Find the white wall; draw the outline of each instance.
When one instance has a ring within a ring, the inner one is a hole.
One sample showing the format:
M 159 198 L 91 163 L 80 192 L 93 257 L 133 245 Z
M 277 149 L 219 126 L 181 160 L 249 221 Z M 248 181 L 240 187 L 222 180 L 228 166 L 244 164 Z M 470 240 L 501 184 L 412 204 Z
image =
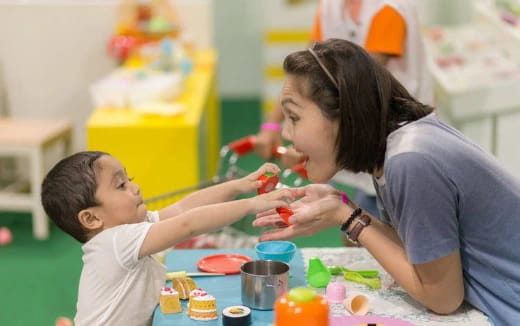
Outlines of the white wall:
M 112 33 L 116 14 L 116 1 L 74 0 L 41 0 L 9 1 L 0 1 L 0 75 L 0 88 L 0 111 L 5 110 L 13 117 L 66 118 L 74 120 L 74 149 L 80 150 L 85 148 L 85 123 L 92 110 L 92 106 L 88 90 L 91 83 L 110 72 L 114 66 L 114 61 L 106 54 L 106 44 Z M 182 24 L 199 47 L 211 46 L 213 39 L 212 0 L 176 0 L 176 4 Z M 5 108 L 1 106 L 5 102 Z

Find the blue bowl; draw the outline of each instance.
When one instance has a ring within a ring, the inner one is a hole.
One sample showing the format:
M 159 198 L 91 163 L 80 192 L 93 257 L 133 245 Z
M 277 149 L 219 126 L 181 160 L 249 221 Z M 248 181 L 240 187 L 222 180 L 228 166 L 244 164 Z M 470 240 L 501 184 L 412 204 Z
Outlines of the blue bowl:
M 287 241 L 267 241 L 258 243 L 255 247 L 256 252 L 259 258 L 263 260 L 275 260 L 284 262 L 289 263 L 293 258 L 296 250 L 296 246 L 294 243 Z

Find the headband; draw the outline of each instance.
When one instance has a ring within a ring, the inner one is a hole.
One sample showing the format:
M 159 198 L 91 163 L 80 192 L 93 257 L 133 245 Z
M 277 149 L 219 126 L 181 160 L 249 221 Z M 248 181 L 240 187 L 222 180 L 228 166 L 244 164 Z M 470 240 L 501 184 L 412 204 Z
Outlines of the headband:
M 336 81 L 333 76 L 321 61 L 317 55 L 312 48 L 308 48 L 308 50 L 315 59 L 319 65 L 326 74 L 330 80 L 334 85 L 337 88 L 335 89 L 339 89 Z

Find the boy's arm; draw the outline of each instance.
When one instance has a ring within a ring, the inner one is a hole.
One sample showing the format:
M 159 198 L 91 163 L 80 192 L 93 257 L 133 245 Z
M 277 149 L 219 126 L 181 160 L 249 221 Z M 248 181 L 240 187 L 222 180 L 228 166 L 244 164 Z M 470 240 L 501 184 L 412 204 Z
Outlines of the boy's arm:
M 255 197 L 210 205 L 195 208 L 179 215 L 175 218 L 166 219 L 152 225 L 140 249 L 139 258 L 153 254 L 166 249 L 184 240 L 197 235 L 217 230 L 239 220 L 244 216 L 266 210 L 287 205 L 283 198 L 292 199 L 292 195 L 289 189 L 282 189 Z
M 160 220 L 162 220 L 170 218 L 197 207 L 229 201 L 239 194 L 239 188 L 237 184 L 238 180 L 232 180 L 227 182 L 202 189 L 192 193 L 175 203 L 160 210 L 159 215 Z
M 275 164 L 267 163 L 263 165 L 256 171 L 243 178 L 229 181 L 223 183 L 199 190 L 190 194 L 174 204 L 167 207 L 159 211 L 160 220 L 169 219 L 167 218 L 173 217 L 197 207 L 224 202 L 234 199 L 237 195 L 254 191 L 260 187 L 261 183 L 258 179 L 263 173 L 272 173 L 277 174 L 280 170 Z

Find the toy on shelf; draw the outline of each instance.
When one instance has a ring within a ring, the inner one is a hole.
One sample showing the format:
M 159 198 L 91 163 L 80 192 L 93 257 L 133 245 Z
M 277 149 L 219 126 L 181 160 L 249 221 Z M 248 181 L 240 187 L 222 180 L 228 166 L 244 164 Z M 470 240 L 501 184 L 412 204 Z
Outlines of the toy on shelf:
M 122 0 L 119 6 L 116 30 L 116 34 L 121 35 L 129 35 L 138 37 L 148 41 L 161 39 L 165 37 L 177 37 L 180 32 L 180 26 L 178 18 L 173 5 L 167 0 L 151 0 L 146 2 L 131 0 Z
M 0 246 L 5 246 L 9 245 L 12 241 L 13 237 L 11 231 L 6 227 L 0 227 Z
M 158 41 L 167 38 L 175 39 L 179 38 L 181 30 L 178 18 L 173 5 L 167 0 L 150 0 L 146 2 L 131 0 L 121 0 L 118 9 L 118 14 L 115 33 L 109 42 L 108 50 L 110 55 L 114 57 L 121 63 L 135 55 L 139 47 L 143 44 Z

